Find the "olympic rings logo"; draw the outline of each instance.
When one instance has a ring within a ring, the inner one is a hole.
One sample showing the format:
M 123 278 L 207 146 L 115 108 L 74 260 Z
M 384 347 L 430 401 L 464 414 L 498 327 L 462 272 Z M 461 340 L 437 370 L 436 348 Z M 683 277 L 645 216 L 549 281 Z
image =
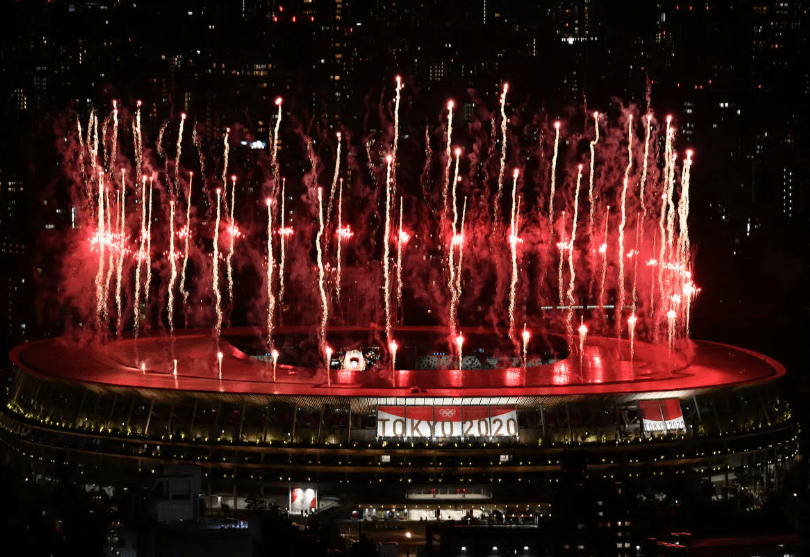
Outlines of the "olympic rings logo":
M 453 417 L 456 413 L 456 409 L 450 408 L 443 408 L 438 411 L 440 416 L 446 418 Z

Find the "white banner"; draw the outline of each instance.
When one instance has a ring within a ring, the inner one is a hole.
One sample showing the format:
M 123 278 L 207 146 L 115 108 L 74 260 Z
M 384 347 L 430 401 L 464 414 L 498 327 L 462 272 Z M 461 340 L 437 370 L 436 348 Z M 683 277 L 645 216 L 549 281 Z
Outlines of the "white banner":
M 317 511 L 317 491 L 312 488 L 304 488 L 297 487 L 293 488 L 290 488 L 289 501 L 289 510 L 290 514 L 303 514 Z
M 660 431 L 666 431 L 685 430 L 685 422 L 682 416 L 676 419 L 663 421 L 648 420 L 646 419 L 642 420 L 644 429 L 645 432 Z
M 377 410 L 377 436 L 383 438 L 466 438 L 489 437 L 518 437 L 517 415 L 514 407 L 508 406 L 379 406 Z

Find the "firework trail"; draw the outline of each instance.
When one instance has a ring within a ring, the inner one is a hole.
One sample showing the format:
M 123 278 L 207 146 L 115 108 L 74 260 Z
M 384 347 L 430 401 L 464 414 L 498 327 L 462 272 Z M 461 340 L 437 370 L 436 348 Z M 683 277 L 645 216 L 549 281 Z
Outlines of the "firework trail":
M 282 314 L 285 285 L 284 278 L 285 260 L 286 254 L 287 228 L 285 228 L 285 192 L 286 180 L 282 178 L 281 199 L 280 224 L 279 231 L 281 236 L 280 241 L 279 285 L 278 302 L 281 305 L 279 312 L 279 320 L 284 315 Z
M 628 323 L 628 327 L 630 343 L 630 359 L 632 363 L 634 356 L 634 340 L 637 318 L 634 312 L 630 316 L 627 321 Z
M 157 152 L 160 157 L 163 158 L 165 157 L 165 151 L 163 145 L 163 141 L 165 132 L 168 125 L 168 119 L 164 120 L 159 130 L 157 141 Z
M 119 123 L 118 118 L 117 101 L 113 101 L 113 130 L 112 143 L 110 157 L 110 164 L 108 171 L 111 176 L 111 183 L 114 183 L 115 169 L 115 165 L 117 154 L 117 147 L 118 129 Z
M 110 198 L 109 192 L 106 187 L 104 191 L 106 211 L 106 228 L 105 241 L 108 245 L 107 255 L 108 259 L 106 266 L 106 277 L 104 283 L 103 295 L 104 299 L 103 311 L 102 316 L 106 326 L 109 316 L 109 306 L 108 301 L 110 293 L 110 286 L 115 259 L 115 255 L 113 247 L 113 242 L 114 234 L 112 226 L 112 218 L 113 210 Z M 115 182 L 112 179 L 110 188 Z
M 141 129 L 141 101 L 137 101 L 136 115 L 133 123 L 134 125 L 133 136 L 135 149 L 136 169 L 136 185 L 141 184 L 143 173 L 143 147 Z
M 677 153 L 673 152 L 671 158 L 667 191 L 667 216 L 666 220 L 667 236 L 667 262 L 671 264 L 676 264 L 679 262 L 673 260 L 674 251 L 673 244 L 676 207 L 674 201 L 675 186 L 674 182 L 675 174 L 675 166 L 677 157 Z
M 500 218 L 500 202 L 502 194 L 507 148 L 507 120 L 505 112 L 505 107 L 506 97 L 508 90 L 508 84 L 504 82 L 503 90 L 500 99 L 501 125 L 501 130 L 502 140 L 500 162 L 496 196 L 494 202 L 493 222 L 497 228 Z M 510 325 L 510 330 L 514 327 Z M 514 206 L 514 197 L 513 199 L 513 208 Z M 510 336 L 514 336 L 513 332 Z
M 398 346 L 396 342 L 392 340 L 389 344 L 389 350 L 391 354 L 392 376 L 392 384 L 395 384 L 395 375 L 394 373 L 396 369 L 396 355 Z
M 510 292 L 509 315 L 509 336 L 512 341 L 516 343 L 515 330 L 515 314 L 516 298 L 517 276 L 518 272 L 517 263 L 518 228 L 519 224 L 518 219 L 517 192 L 517 182 L 519 174 L 519 170 L 515 169 L 513 173 L 512 198 L 510 226 L 510 235 L 511 273 Z
M 319 344 L 323 350 L 326 340 L 326 331 L 329 310 L 327 296 L 325 288 L 325 277 L 323 259 L 323 251 L 322 244 L 325 226 L 324 220 L 323 195 L 322 188 L 318 187 L 318 208 L 319 228 L 316 239 L 317 259 L 319 274 L 319 288 L 321 300 L 322 312 L 319 335 Z M 330 358 L 327 356 L 327 375 L 329 375 L 328 371 Z M 329 347 L 325 348 L 330 351 Z
M 602 254 L 600 287 L 599 294 L 599 303 L 600 309 L 604 311 L 605 307 L 604 302 L 604 298 L 606 274 L 607 266 L 606 262 L 607 252 L 608 230 L 610 211 L 610 206 L 607 205 L 605 215 L 605 225 L 603 241 L 599 248 L 599 252 Z
M 673 150 L 671 153 L 671 159 L 667 176 L 667 184 L 666 189 L 667 195 L 666 202 L 667 206 L 666 225 L 666 243 L 665 250 L 666 258 L 662 263 L 662 269 L 664 272 L 662 283 L 662 297 L 665 299 L 671 297 L 672 287 L 672 283 L 678 273 L 678 262 L 674 259 L 673 238 L 674 234 L 675 214 L 674 194 L 675 187 L 674 180 L 677 155 Z
M 462 352 L 462 347 L 464 340 L 464 338 L 460 332 L 456 337 L 455 340 L 457 348 L 458 360 L 458 370 L 461 370 L 463 361 Z
M 197 150 L 200 167 L 201 174 L 200 174 L 204 186 L 205 180 L 205 158 L 202 150 L 200 137 L 197 131 L 196 121 L 192 129 L 192 138 L 193 144 Z
M 112 111 L 105 119 L 102 124 L 102 138 L 101 142 L 102 146 L 102 151 L 104 163 L 104 170 L 108 172 L 110 167 L 109 162 L 109 158 L 110 152 L 107 146 L 107 131 L 110 121 L 113 117 Z
M 573 260 L 574 254 L 574 245 L 576 241 L 578 214 L 579 195 L 583 165 L 579 164 L 578 170 L 575 194 L 574 205 L 573 223 L 570 242 L 571 246 L 568 256 L 569 268 L 569 284 L 567 292 L 567 299 L 569 307 L 566 320 L 569 343 L 573 338 L 573 314 L 575 302 L 574 297 L 575 269 Z
M 92 126 L 93 130 L 93 138 L 92 142 L 93 146 L 91 152 L 91 163 L 92 175 L 95 176 L 95 171 L 98 165 L 99 140 L 98 125 L 98 116 L 94 109 L 91 113 Z
M 664 284 L 663 279 L 666 244 L 666 236 L 665 227 L 667 208 L 667 199 L 669 195 L 668 189 L 669 185 L 669 169 L 672 153 L 672 148 L 673 132 L 671 128 L 671 116 L 667 116 L 666 120 L 665 145 L 665 153 L 664 157 L 665 161 L 663 191 L 661 202 L 661 206 L 659 222 L 659 235 L 660 243 L 657 262 L 658 270 L 658 284 L 660 296 L 663 300 L 664 294 Z M 657 339 L 658 333 L 658 319 L 655 319 L 655 336 Z M 651 305 L 654 307 L 654 294 Z M 653 294 L 655 290 L 655 285 L 654 284 L 652 290 Z
M 452 193 L 453 217 L 451 235 L 451 241 L 449 255 L 449 287 L 451 295 L 450 314 L 451 334 L 455 336 L 457 324 L 456 323 L 456 308 L 458 301 L 458 293 L 455 287 L 456 282 L 455 277 L 455 247 L 461 240 L 457 235 L 457 224 L 458 220 L 457 201 L 457 187 L 459 167 L 459 162 L 461 150 L 457 148 L 455 151 L 455 168 L 452 186 Z
M 563 268 L 565 260 L 565 252 L 568 248 L 568 244 L 565 240 L 565 218 L 566 212 L 563 210 L 560 225 L 561 232 L 560 235 L 560 240 L 557 244 L 560 254 L 558 265 L 558 290 L 559 308 L 563 309 L 565 300 L 564 293 Z
M 549 225 L 553 232 L 553 228 L 554 214 L 553 216 L 555 190 L 556 186 L 556 169 L 558 157 L 560 130 L 560 122 L 558 121 L 554 123 L 555 131 L 555 136 L 554 149 L 552 163 L 551 181 L 549 203 Z
M 229 136 L 230 128 L 226 128 L 226 132 L 223 141 L 223 162 L 222 181 L 224 189 L 225 196 L 225 200 L 227 203 L 227 174 L 229 162 Z
M 426 197 L 430 190 L 430 170 L 432 167 L 432 157 L 433 153 L 430 144 L 430 137 L 429 126 L 425 126 L 425 162 L 420 180 L 422 188 L 422 193 Z
M 234 251 L 236 237 L 238 230 L 234 218 L 235 198 L 236 176 L 231 176 L 232 185 L 231 189 L 230 216 L 230 226 L 229 230 L 230 234 L 229 252 L 226 258 L 227 279 L 229 300 L 232 304 L 233 298 L 233 278 L 232 259 Z M 227 196 L 227 182 L 225 195 Z
M 278 97 L 275 102 L 276 106 L 278 107 L 275 127 L 271 139 L 272 148 L 271 151 L 271 161 L 274 183 L 274 194 L 277 193 L 278 184 L 280 180 L 280 172 L 277 154 L 278 150 L 278 141 L 280 126 L 282 118 L 282 98 Z
M 216 331 L 217 339 L 219 339 L 222 323 L 221 296 L 219 285 L 219 251 L 218 247 L 219 239 L 219 232 L 221 217 L 221 198 L 222 192 L 221 188 L 217 188 L 216 191 L 217 200 L 216 217 L 213 244 L 213 276 L 212 280 L 215 299 L 215 308 L 217 316 L 216 327 Z
M 183 299 L 183 308 L 187 307 L 187 301 L 189 293 L 185 286 L 186 282 L 186 276 L 189 248 L 189 241 L 191 233 L 190 225 L 191 225 L 190 217 L 191 209 L 191 200 L 193 180 L 193 172 L 190 172 L 188 185 L 187 204 L 184 244 L 184 249 L 183 262 L 181 271 L 180 286 L 179 286 Z
M 458 247 L 459 251 L 458 264 L 455 274 L 455 291 L 456 295 L 455 308 L 456 314 L 458 310 L 459 301 L 461 297 L 461 288 L 462 266 L 464 250 L 464 230 L 467 206 L 467 199 L 465 195 L 463 203 L 463 208 L 460 226 Z
M 595 139 L 590 142 L 590 160 L 589 183 L 588 197 L 589 201 L 589 221 L 588 230 L 589 238 L 593 238 L 594 218 L 594 212 L 595 206 L 593 192 L 594 194 L 595 147 L 599 140 L 599 115 L 598 111 L 593 113 L 595 132 Z
M 337 262 L 337 273 L 335 285 L 335 299 L 337 304 L 340 304 L 342 265 L 342 241 L 348 232 L 343 229 L 342 220 L 342 189 L 343 181 L 341 178 L 338 190 L 338 207 L 337 211 L 338 215 L 337 240 L 337 252 L 336 256 Z
M 327 207 L 327 212 L 326 221 L 327 223 L 331 222 L 331 216 L 334 197 L 337 187 L 338 178 L 340 166 L 341 148 L 341 132 L 337 132 L 337 147 L 335 165 L 334 173 Z
M 646 118 L 646 125 L 645 142 L 644 157 L 642 171 L 642 176 L 640 184 L 640 189 L 639 198 L 642 210 L 642 219 L 646 219 L 645 191 L 648 169 L 648 162 L 651 133 L 651 121 L 652 115 L 648 114 Z M 642 229 L 642 240 L 643 238 L 643 226 Z
M 668 345 L 670 350 L 672 350 L 674 341 L 675 323 L 677 314 L 674 309 L 670 309 L 666 314 L 668 323 Z
M 97 233 L 99 240 L 98 244 L 99 248 L 99 265 L 96 277 L 96 286 L 97 320 L 100 327 L 103 322 L 104 310 L 106 303 L 106 296 L 104 290 L 105 262 L 106 264 L 105 243 L 106 232 L 105 228 L 106 222 L 104 212 L 104 180 L 103 171 L 99 171 L 98 188 L 98 218 Z
M 273 320 L 275 309 L 276 300 L 273 290 L 273 281 L 274 257 L 272 241 L 273 220 L 272 201 L 269 197 L 266 201 L 267 205 L 268 220 L 267 229 L 267 267 L 266 274 L 268 303 L 267 314 L 267 346 L 272 349 Z
M 119 336 L 122 329 L 122 303 L 121 290 L 123 274 L 123 265 L 125 250 L 126 226 L 125 215 L 126 187 L 124 174 L 125 172 L 122 168 L 121 206 L 120 204 L 120 224 L 118 242 L 118 255 L 116 281 L 116 300 L 117 318 L 116 331 Z
M 632 154 L 633 140 L 632 125 L 633 119 L 631 114 L 628 118 L 628 161 L 623 182 L 621 198 L 621 217 L 618 232 L 618 262 L 619 266 L 618 287 L 619 292 L 616 304 L 616 317 L 617 332 L 620 331 L 621 324 L 620 319 L 625 303 L 625 282 L 624 261 L 625 257 L 624 248 L 624 230 L 626 223 L 626 199 L 629 182 L 629 175 L 632 168 L 633 159 Z
M 681 196 L 679 206 L 679 213 L 680 219 L 678 260 L 681 262 L 683 269 L 687 269 L 689 263 L 690 253 L 690 245 L 688 233 L 689 198 L 689 192 L 693 151 L 687 150 L 683 168 L 681 181 L 682 183 Z M 687 271 L 686 276 L 687 282 L 683 285 L 684 301 L 683 308 L 684 314 L 682 320 L 684 324 L 684 335 L 689 337 L 691 302 L 695 290 L 691 282 L 691 273 Z
M 77 115 L 76 121 L 77 123 L 77 132 L 79 147 L 78 160 L 78 164 L 81 172 L 82 180 L 85 184 L 85 194 L 88 198 L 88 202 L 92 197 L 92 192 L 86 189 L 90 186 L 90 180 L 88 180 L 85 171 L 84 159 L 86 147 L 82 131 L 81 118 Z M 88 134 L 89 136 L 89 129 Z
M 325 363 L 325 368 L 327 379 L 327 386 L 331 386 L 331 358 L 333 351 L 331 347 L 327 345 L 325 348 L 325 356 L 326 354 Z
M 579 349 L 580 365 L 582 364 L 582 360 L 584 355 L 584 347 L 588 331 L 588 329 L 584 322 L 583 318 L 581 316 L 581 323 L 578 329 L 580 343 L 579 344 Z
M 530 337 L 530 332 L 526 329 L 526 325 L 524 322 L 524 326 L 522 334 L 523 346 L 523 356 L 522 361 L 524 369 L 527 367 L 527 348 Z
M 641 215 L 637 213 L 637 223 L 635 245 L 634 249 L 630 252 L 633 258 L 633 266 L 632 297 L 631 302 L 632 310 L 632 314 L 635 314 L 637 302 L 637 287 L 638 267 L 638 263 L 640 252 L 642 229 L 643 223 L 641 219 Z
M 386 184 L 385 207 L 385 222 L 383 246 L 384 246 L 383 264 L 384 276 L 384 283 L 386 334 L 386 340 L 389 344 L 392 340 L 391 331 L 391 314 L 390 301 L 391 295 L 390 290 L 391 286 L 390 269 L 390 244 L 391 222 L 391 197 L 392 167 L 393 156 L 389 154 L 386 158 L 387 165 Z
M 399 228 L 397 238 L 397 290 L 396 292 L 397 304 L 400 314 L 400 324 L 404 319 L 404 313 L 402 301 L 402 259 L 405 237 L 403 227 L 403 199 L 400 195 L 399 220 Z
M 144 301 L 147 307 L 146 308 L 148 311 L 149 296 L 151 285 L 152 262 L 151 255 L 151 236 L 152 218 L 153 196 L 153 181 L 150 177 L 148 209 L 147 216 L 146 241 L 146 260 L 147 264 L 146 273 L 146 283 L 144 289 Z
M 175 196 L 179 191 L 179 175 L 180 161 L 182 149 L 182 138 L 186 114 L 182 112 L 179 131 L 176 148 L 176 155 L 174 173 L 174 188 Z
M 452 163 L 452 153 L 451 149 L 452 133 L 452 126 L 454 102 L 452 100 L 447 103 L 448 115 L 446 147 L 446 161 L 444 181 L 444 187 L 442 193 L 444 211 L 443 215 L 444 223 L 447 220 L 449 212 L 449 206 L 450 171 Z
M 392 151 L 392 168 L 393 166 L 392 180 L 395 187 L 396 184 L 396 177 L 397 159 L 399 135 L 399 115 L 401 96 L 401 90 L 404 88 L 401 82 L 401 78 L 398 74 L 396 77 L 396 91 L 394 117 L 394 135 Z
M 168 287 L 167 308 L 170 335 L 173 334 L 174 314 L 174 288 L 177 277 L 177 273 L 175 257 L 174 242 L 175 201 L 173 198 L 170 202 L 169 229 L 169 251 L 170 273 L 170 278 Z
M 146 219 L 146 177 L 143 177 L 141 181 L 141 224 L 138 253 L 136 259 L 135 282 L 135 289 L 133 309 L 134 309 L 134 336 L 137 337 L 140 327 L 140 299 L 141 279 L 140 281 L 141 268 L 145 253 Z
M 690 247 L 688 233 L 689 195 L 690 178 L 693 152 L 692 150 L 687 150 L 682 172 L 681 183 L 681 193 L 678 207 L 679 223 L 679 230 L 677 256 L 677 261 L 686 268 L 688 261 Z

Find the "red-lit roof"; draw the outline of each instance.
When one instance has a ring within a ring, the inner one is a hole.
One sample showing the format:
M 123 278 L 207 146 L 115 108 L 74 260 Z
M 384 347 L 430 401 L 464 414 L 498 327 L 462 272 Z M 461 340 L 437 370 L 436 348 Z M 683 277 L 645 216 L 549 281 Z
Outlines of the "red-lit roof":
M 278 365 L 276 383 L 272 381 L 272 365 L 246 355 L 224 339 L 217 341 L 208 330 L 178 331 L 174 337 L 156 336 L 79 344 L 62 339 L 43 340 L 18 346 L 10 353 L 13 364 L 34 374 L 59 380 L 121 387 L 243 394 L 366 397 L 498 397 L 632 395 L 635 399 L 656 396 L 681 396 L 716 388 L 765 382 L 784 375 L 785 368 L 773 359 L 744 349 L 705 341 L 690 341 L 672 353 L 666 347 L 637 342 L 631 361 L 629 341 L 595 336 L 588 337 L 582 359 L 578 352 L 552 364 L 520 368 L 485 370 L 405 370 L 375 369 L 365 372 L 331 371 L 331 386 L 324 369 Z M 219 376 L 218 351 L 222 352 L 222 380 Z M 173 360 L 177 360 L 177 377 L 172 374 Z M 247 333 L 228 331 L 228 337 Z M 393 374 L 397 386 L 390 383 Z

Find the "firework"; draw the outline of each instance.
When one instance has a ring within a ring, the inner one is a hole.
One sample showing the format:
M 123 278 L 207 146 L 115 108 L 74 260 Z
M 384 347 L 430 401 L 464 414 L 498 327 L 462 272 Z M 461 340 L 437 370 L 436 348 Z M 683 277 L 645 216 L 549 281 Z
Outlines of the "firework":
M 100 327 L 103 322 L 104 308 L 106 304 L 106 298 L 104 290 L 104 274 L 106 258 L 105 255 L 105 242 L 101 241 L 99 244 L 99 260 L 98 269 L 95 282 L 96 286 L 97 321 Z M 105 201 L 103 172 L 99 172 L 99 177 L 98 182 L 99 186 L 98 193 L 98 224 L 97 233 L 102 240 L 107 232 L 105 228 L 106 222 L 104 212 L 104 199 Z
M 560 121 L 554 122 L 555 134 L 554 150 L 553 152 L 551 176 L 549 200 L 549 225 L 553 230 L 554 216 L 554 201 L 556 185 L 556 171 L 558 156 L 560 132 Z
M 389 349 L 391 356 L 392 376 L 392 380 L 395 380 L 393 373 L 396 369 L 396 357 L 398 345 L 397 345 L 396 341 L 392 340 L 389 344 Z
M 271 352 L 272 361 L 273 369 L 273 382 L 276 382 L 276 376 L 277 364 L 279 356 L 279 352 L 277 350 L 273 349 Z
M 222 189 L 216 188 L 216 218 L 214 230 L 213 249 L 213 258 L 212 262 L 213 272 L 212 282 L 213 286 L 213 291 L 215 298 L 215 309 L 217 318 L 216 323 L 216 335 L 219 339 L 222 323 L 221 296 L 219 285 L 219 251 L 218 247 L 219 239 L 219 232 L 221 217 L 221 199 Z
M 190 172 L 189 175 L 185 226 L 184 241 L 183 263 L 181 270 L 180 286 L 179 286 L 183 299 L 183 307 L 186 308 L 189 293 L 186 287 L 186 275 L 189 252 L 189 242 L 191 234 L 191 219 L 190 221 L 191 211 L 192 188 L 193 182 L 193 172 Z
M 179 190 L 179 177 L 180 161 L 182 150 L 182 138 L 186 114 L 182 112 L 176 148 L 176 153 L 174 179 L 174 189 L 175 195 Z
M 395 187 L 396 184 L 396 177 L 397 159 L 399 136 L 399 115 L 401 96 L 401 91 L 403 87 L 401 80 L 401 76 L 397 75 L 396 78 L 395 100 L 394 121 L 394 136 L 392 148 L 392 165 L 393 169 L 392 176 L 392 182 Z
M 123 275 L 123 265 L 125 250 L 125 239 L 126 235 L 125 216 L 126 187 L 125 182 L 124 171 L 122 168 L 122 185 L 120 195 L 120 207 L 119 220 L 120 224 L 118 232 L 117 255 L 116 290 L 116 302 L 117 318 L 116 331 L 119 336 L 122 329 L 123 318 L 122 311 L 122 295 L 121 291 Z
M 516 168 L 513 173 L 512 200 L 511 210 L 510 239 L 511 267 L 511 274 L 509 306 L 509 337 L 515 342 L 515 312 L 516 300 L 517 274 L 518 273 L 517 262 L 518 226 L 517 183 L 519 172 Z
M 589 238 L 593 238 L 594 222 L 594 210 L 595 206 L 594 199 L 595 158 L 595 148 L 599 140 L 599 112 L 593 112 L 595 137 L 590 143 L 590 160 L 589 183 L 588 197 L 589 203 L 589 219 L 588 230 Z
M 386 183 L 385 208 L 385 222 L 383 246 L 384 253 L 383 258 L 384 284 L 384 298 L 385 316 L 386 338 L 387 342 L 391 342 L 391 314 L 390 301 L 391 295 L 390 290 L 391 286 L 390 269 L 390 246 L 391 216 L 391 192 L 392 170 L 392 154 L 386 157 L 387 166 Z
M 337 186 L 340 166 L 341 152 L 341 132 L 337 132 L 336 136 L 337 138 L 337 146 L 335 164 L 334 172 L 330 190 L 329 198 L 327 208 L 327 214 L 326 219 L 327 223 L 331 222 L 331 217 L 333 202 Z
M 634 343 L 635 331 L 637 319 L 635 313 L 630 315 L 627 321 L 630 341 L 630 358 L 632 362 L 634 355 Z
M 232 303 L 233 299 L 233 274 L 232 259 L 234 251 L 236 238 L 238 234 L 238 229 L 234 217 L 236 180 L 236 176 L 231 176 L 231 181 L 232 185 L 231 190 L 230 215 L 229 240 L 229 250 L 226 259 L 226 264 L 228 291 L 230 303 Z
M 563 270 L 566 250 L 569 249 L 569 245 L 565 240 L 565 218 L 566 212 L 563 210 L 560 225 L 561 231 L 559 235 L 560 240 L 557 244 L 560 254 L 558 264 L 558 307 L 563 310 L 565 303 L 564 293 Z
M 458 363 L 458 370 L 462 369 L 463 358 L 462 353 L 462 347 L 464 340 L 464 336 L 460 333 L 455 337 L 455 341 L 457 349 Z
M 325 361 L 325 368 L 327 379 L 327 385 L 331 387 L 331 358 L 333 353 L 333 349 L 328 345 L 324 347 L 326 356 Z
M 151 236 L 152 218 L 153 196 L 154 189 L 153 186 L 153 181 L 150 177 L 149 194 L 147 213 L 146 244 L 145 259 L 147 263 L 146 270 L 146 282 L 144 288 L 144 300 L 148 311 L 149 295 L 151 287 L 152 270 L 151 249 Z
M 141 272 L 141 267 L 144 259 L 145 251 L 146 229 L 146 177 L 143 177 L 141 183 L 141 223 L 139 243 L 139 247 L 136 260 L 135 281 L 135 289 L 133 309 L 134 309 L 134 336 L 137 337 L 140 327 L 140 298 L 141 282 L 140 278 Z
M 500 219 L 500 201 L 502 194 L 503 183 L 507 149 L 507 120 L 505 112 L 506 97 L 508 90 L 508 84 L 504 83 L 502 93 L 500 97 L 501 129 L 501 148 L 499 172 L 498 176 L 496 197 L 494 201 L 493 216 L 493 222 L 497 226 Z
M 454 103 L 452 100 L 447 103 L 448 116 L 446 136 L 446 151 L 445 155 L 446 161 L 444 176 L 444 187 L 442 193 L 443 206 L 444 208 L 443 218 L 445 222 L 447 221 L 449 212 L 449 199 L 450 177 L 450 173 L 452 162 L 452 153 L 451 149 L 452 135 L 452 127 Z
M 663 282 L 664 264 L 666 249 L 666 233 L 665 228 L 667 209 L 667 199 L 669 195 L 668 189 L 669 185 L 669 166 L 672 159 L 672 143 L 674 134 L 671 125 L 672 116 L 667 116 L 666 120 L 665 143 L 663 186 L 663 192 L 661 200 L 661 207 L 659 219 L 659 233 L 658 240 L 660 242 L 657 261 L 658 263 L 658 271 L 657 282 L 661 299 L 664 295 L 664 284 Z M 656 320 L 655 329 L 655 336 L 657 336 L 658 324 L 658 320 Z M 651 302 L 651 307 L 655 307 L 654 293 Z M 655 291 L 655 283 L 652 290 Z
M 625 299 L 624 244 L 624 231 L 626 223 L 626 200 L 629 181 L 629 177 L 633 162 L 632 151 L 633 144 L 632 115 L 628 116 L 628 161 L 622 186 L 620 222 L 618 232 L 618 263 L 619 267 L 618 284 L 618 296 L 616 302 L 617 327 L 621 327 L 619 318 L 624 309 Z
M 321 347 L 325 347 L 326 335 L 326 330 L 329 314 L 329 310 L 327 296 L 325 286 L 325 274 L 324 270 L 322 241 L 324 234 L 325 225 L 324 220 L 323 195 L 322 188 L 318 187 L 318 210 L 319 228 L 316 239 L 317 261 L 319 273 L 319 289 L 321 301 L 321 315 L 319 337 L 319 343 Z M 326 348 L 331 351 L 327 346 Z
M 456 310 L 458 302 L 458 292 L 456 289 L 456 282 L 455 273 L 456 269 L 455 262 L 455 246 L 461 241 L 457 236 L 457 224 L 458 220 L 457 201 L 457 187 L 459 167 L 459 162 L 461 151 L 458 147 L 455 151 L 455 168 L 452 186 L 452 202 L 453 216 L 451 234 L 451 243 L 449 253 L 449 288 L 451 296 L 450 305 L 450 314 L 451 334 L 455 336 L 457 324 L 456 319 Z
M 580 362 L 581 364 L 584 353 L 584 347 L 588 331 L 588 327 L 584 323 L 583 317 L 581 319 L 581 323 L 578 329 L 580 343 L 579 344 L 579 348 Z
M 457 319 L 458 306 L 461 298 L 461 294 L 462 284 L 461 280 L 462 274 L 462 266 L 464 251 L 464 231 L 466 216 L 467 200 L 466 195 L 463 202 L 462 216 L 460 224 L 459 239 L 457 243 L 459 252 L 457 267 L 455 273 L 455 287 L 456 299 L 455 303 L 456 321 Z
M 581 181 L 583 164 L 579 164 L 578 169 L 573 211 L 573 222 L 571 236 L 571 248 L 568 255 L 569 267 L 569 284 L 567 292 L 567 300 L 569 307 L 566 319 L 568 336 L 569 340 L 573 338 L 573 314 L 575 302 L 574 297 L 575 274 L 574 257 L 574 246 L 576 239 L 580 185 Z
M 524 326 L 522 334 L 523 348 L 523 357 L 522 359 L 524 370 L 527 366 L 527 351 L 528 343 L 530 339 L 530 332 L 526 329 L 526 325 L 524 322 Z
M 272 348 L 273 320 L 276 301 L 273 288 L 273 280 L 274 258 L 272 239 L 273 222 L 272 199 L 266 199 L 268 219 L 267 226 L 267 258 L 266 283 L 268 301 L 267 316 L 267 345 Z
M 607 252 L 608 230 L 610 211 L 610 206 L 607 206 L 605 213 L 605 222 L 603 240 L 602 244 L 600 246 L 599 251 L 602 255 L 601 268 L 601 274 L 599 294 L 599 305 L 603 312 L 605 308 L 604 303 L 605 284 L 607 267 Z
M 105 200 L 104 200 L 106 216 L 105 241 L 108 249 L 106 250 L 107 256 L 107 260 L 105 264 L 106 271 L 103 289 L 103 296 L 104 302 L 102 308 L 102 318 L 106 328 L 109 315 L 109 308 L 108 299 L 110 292 L 110 285 L 115 259 L 115 255 L 113 247 L 113 238 L 115 234 L 112 225 L 112 220 L 113 208 L 110 199 L 109 191 L 105 187 L 104 194 Z M 112 180 L 110 188 L 115 183 Z
M 271 153 L 271 163 L 274 180 L 274 192 L 277 192 L 278 185 L 280 178 L 280 173 L 278 159 L 278 140 L 282 115 L 282 98 L 278 97 L 275 102 L 276 106 L 278 107 L 276 121 L 274 130 L 272 134 L 271 141 L 272 146 Z
M 399 226 L 397 238 L 397 289 L 396 294 L 397 304 L 400 314 L 400 323 L 404 318 L 404 312 L 402 300 L 402 260 L 404 245 L 408 239 L 407 233 L 403 232 L 403 198 L 400 196 L 399 217 Z
M 171 199 L 170 203 L 169 228 L 169 250 L 170 276 L 168 288 L 167 303 L 167 310 L 170 334 L 173 334 L 174 322 L 174 290 L 177 274 L 174 245 L 174 239 L 175 201 Z
M 283 302 L 285 285 L 284 276 L 286 253 L 286 244 L 288 233 L 292 233 L 292 228 L 285 228 L 285 192 L 286 180 L 282 178 L 280 218 L 280 251 L 279 274 L 278 304 L 281 304 L 279 311 L 279 320 L 283 315 Z

